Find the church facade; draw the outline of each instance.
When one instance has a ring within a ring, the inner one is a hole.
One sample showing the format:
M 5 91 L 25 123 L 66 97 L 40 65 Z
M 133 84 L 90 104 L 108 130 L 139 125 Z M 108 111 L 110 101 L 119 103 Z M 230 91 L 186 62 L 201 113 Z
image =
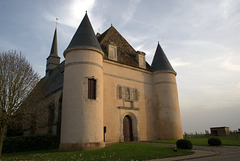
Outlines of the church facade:
M 181 139 L 183 136 L 176 80 L 176 73 L 167 58 L 159 43 L 158 42 L 152 64 L 150 66 L 145 60 L 145 53 L 140 51 L 136 51 L 121 35 L 116 29 L 112 26 L 103 33 L 95 35 L 92 26 L 86 13 L 64 54 L 65 60 L 61 64 L 57 51 L 57 32 L 55 31 L 51 52 L 47 60 L 46 76 L 40 81 L 45 81 L 47 88 L 45 100 L 45 105 L 52 109 L 48 122 L 56 122 L 58 123 L 42 131 L 60 134 L 60 142 L 59 151 L 66 151 L 92 149 L 104 147 L 105 143 L 131 141 L 137 141 L 161 139 Z

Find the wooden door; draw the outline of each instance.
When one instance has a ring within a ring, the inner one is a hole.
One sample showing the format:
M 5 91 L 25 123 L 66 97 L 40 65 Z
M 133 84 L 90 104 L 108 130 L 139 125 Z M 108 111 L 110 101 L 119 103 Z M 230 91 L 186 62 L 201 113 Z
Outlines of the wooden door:
M 133 137 L 132 126 L 132 121 L 131 119 L 128 115 L 124 117 L 123 122 L 123 131 L 124 139 L 125 143 L 127 141 L 133 141 Z

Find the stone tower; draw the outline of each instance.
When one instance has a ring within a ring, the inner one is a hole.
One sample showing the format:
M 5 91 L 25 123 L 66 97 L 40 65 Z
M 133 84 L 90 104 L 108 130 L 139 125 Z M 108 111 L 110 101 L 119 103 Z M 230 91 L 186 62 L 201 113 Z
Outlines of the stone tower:
M 180 139 L 183 137 L 182 132 L 182 128 L 180 112 L 178 98 L 177 86 L 176 81 L 176 73 L 172 67 L 166 56 L 159 43 L 158 43 L 157 47 L 152 64 L 153 76 L 153 81 L 154 99 L 154 103 L 156 110 L 157 127 L 156 128 L 159 133 L 159 134 L 156 135 L 161 139 Z
M 103 52 L 91 25 L 87 13 L 86 14 L 83 19 L 71 41 L 64 53 L 65 61 L 64 81 L 63 90 L 62 121 L 61 128 L 61 137 L 59 151 L 66 151 L 79 150 L 94 149 L 104 147 L 103 136 Z
M 54 69 L 55 69 L 56 66 L 59 65 L 60 61 L 60 57 L 58 56 L 57 41 L 57 28 L 55 28 L 55 30 L 53 40 L 51 49 L 49 57 L 47 58 L 46 71 L 46 76 L 48 77 L 52 71 Z

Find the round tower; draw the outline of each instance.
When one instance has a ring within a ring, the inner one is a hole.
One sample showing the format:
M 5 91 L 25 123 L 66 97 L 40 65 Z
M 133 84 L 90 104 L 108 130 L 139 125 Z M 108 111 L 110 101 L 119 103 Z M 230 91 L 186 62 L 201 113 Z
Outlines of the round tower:
M 151 66 L 153 71 L 153 79 L 154 99 L 155 111 L 157 116 L 156 117 L 156 121 L 157 137 L 160 139 L 182 139 L 183 137 L 181 119 L 179 106 L 178 95 L 176 80 L 176 73 L 169 62 L 164 52 L 161 47 L 158 42 L 158 44 L 153 61 Z
M 62 115 L 61 132 L 61 137 L 59 151 L 65 151 L 93 149 L 104 147 L 103 138 L 103 53 L 92 27 L 86 12 L 86 14 L 83 19 L 64 54 L 65 60 L 63 95 Z

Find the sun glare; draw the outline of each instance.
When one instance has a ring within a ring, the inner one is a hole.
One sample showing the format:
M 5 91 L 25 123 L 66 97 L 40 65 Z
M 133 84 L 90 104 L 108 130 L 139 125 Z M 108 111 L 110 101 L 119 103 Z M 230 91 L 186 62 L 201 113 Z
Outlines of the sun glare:
M 79 24 L 79 23 L 83 17 L 85 13 L 86 10 L 89 14 L 90 13 L 92 8 L 93 8 L 95 0 L 73 0 L 70 4 L 68 8 L 69 8 L 69 14 L 66 24 L 69 26 L 75 27 L 76 28 Z

